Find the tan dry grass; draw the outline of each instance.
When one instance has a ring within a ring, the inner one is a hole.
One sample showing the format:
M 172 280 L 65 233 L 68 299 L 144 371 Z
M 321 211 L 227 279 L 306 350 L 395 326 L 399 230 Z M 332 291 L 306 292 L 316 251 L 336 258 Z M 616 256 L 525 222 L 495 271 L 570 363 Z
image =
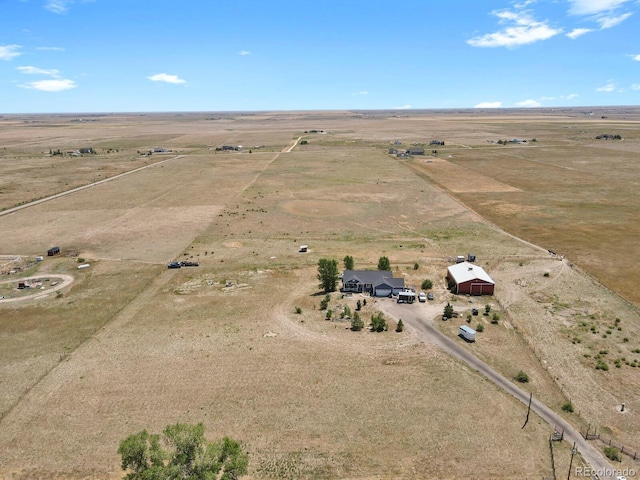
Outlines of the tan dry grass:
M 25 477 L 49 476 L 118 475 L 117 442 L 128 434 L 144 428 L 157 432 L 173 421 L 205 421 L 210 436 L 229 434 L 246 442 L 252 456 L 252 476 L 259 478 L 460 478 L 481 474 L 498 478 L 549 475 L 547 427 L 534 418 L 526 432 L 520 430 L 523 406 L 411 335 L 351 333 L 342 322 L 325 322 L 316 307 L 315 265 L 319 257 L 355 256 L 357 266 L 375 268 L 379 256 L 386 255 L 411 284 L 418 285 L 426 275 L 435 279 L 438 302 L 446 300 L 442 280 L 446 258 L 472 250 L 501 282 L 498 299 L 521 334 L 518 345 L 535 344 L 535 354 L 560 374 L 555 380 L 584 412 L 589 412 L 623 439 L 632 438 L 638 426 L 619 427 L 615 417 L 595 413 L 610 397 L 590 395 L 591 387 L 634 395 L 632 366 L 608 376 L 579 361 L 581 353 L 563 333 L 570 325 L 553 313 L 545 317 L 545 305 L 583 302 L 577 293 L 588 287 L 604 317 L 623 306 L 576 271 L 570 280 L 536 284 L 546 264 L 532 266 L 521 280 L 516 262 L 539 262 L 540 252 L 497 231 L 378 148 L 366 147 L 398 133 L 409 142 L 424 138 L 425 127 L 433 128 L 435 139 L 453 132 L 460 143 L 484 137 L 477 126 L 492 123 L 481 117 L 346 118 L 340 113 L 309 115 L 294 113 L 213 119 L 157 116 L 126 132 L 134 149 L 137 135 L 173 131 L 190 148 L 203 148 L 200 155 L 185 158 L 116 183 L 100 194 L 112 202 L 100 205 L 87 197 L 75 204 L 69 198 L 4 218 L 4 230 L 23 229 L 1 248 L 14 250 L 18 238 L 35 251 L 50 245 L 52 233 L 89 251 L 130 249 L 129 257 L 163 261 L 177 255 L 200 260 L 200 268 L 166 271 L 153 280 L 139 276 L 136 285 L 150 285 L 119 314 L 107 312 L 112 321 L 86 341 L 29 392 L 2 421 L 0 444 L 8 452 L 0 470 L 30 469 Z M 207 224 L 189 220 L 183 237 L 158 218 L 136 228 L 137 234 L 167 242 L 139 242 L 122 227 L 122 244 L 105 241 L 121 218 L 142 219 L 150 210 L 184 212 L 190 207 L 212 209 L 224 205 Z M 309 137 L 313 145 L 276 158 L 274 153 L 216 154 L 205 149 L 218 143 L 246 143 L 247 138 L 278 149 L 307 128 L 341 129 L 346 133 Z M 544 132 L 560 128 L 565 120 L 539 122 L 507 115 L 486 131 L 500 139 L 519 120 Z M 557 396 L 533 355 L 520 355 L 523 369 L 535 372 L 536 385 L 546 385 L 539 395 Z M 89 298 L 71 292 L 64 315 L 74 322 L 93 310 L 83 309 Z M 512 340 L 512 330 L 487 345 L 487 358 L 506 369 L 516 354 L 501 355 L 497 340 Z M 64 218 L 80 211 L 79 202 L 102 215 L 93 215 L 91 243 L 74 240 L 90 233 L 85 222 Z M 516 180 L 482 172 L 486 177 L 521 189 Z M 634 309 L 623 315 L 624 328 L 635 329 Z M 44 367 L 25 362 L 24 376 Z M 54 323 L 52 327 L 64 340 L 71 333 Z M 99 262 L 114 275 L 119 263 Z M 299 243 L 309 243 L 310 254 L 298 254 Z M 163 195 L 163 181 L 178 182 Z M 551 288 L 557 299 L 550 302 L 544 288 Z M 9 376 L 16 393 L 25 388 Z M 527 281 L 531 288 L 506 283 Z M 303 309 L 302 315 L 293 314 L 296 304 Z M 42 347 L 57 351 L 54 341 Z M 129 277 L 115 284 L 127 287 Z M 118 119 L 125 126 L 132 118 Z

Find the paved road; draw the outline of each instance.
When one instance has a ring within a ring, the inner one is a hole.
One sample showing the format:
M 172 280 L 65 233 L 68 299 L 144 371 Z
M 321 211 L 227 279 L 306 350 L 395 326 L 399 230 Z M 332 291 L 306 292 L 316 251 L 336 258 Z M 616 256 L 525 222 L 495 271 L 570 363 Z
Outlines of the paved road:
M 426 320 L 422 311 L 414 306 L 395 303 L 391 301 L 377 302 L 378 307 L 394 318 L 402 318 L 403 322 L 419 331 L 425 338 L 435 344 L 445 352 L 463 362 L 486 377 L 498 386 L 528 406 L 530 395 L 470 353 L 464 348 L 462 339 L 458 342 L 451 339 L 438 330 L 431 320 Z M 614 470 L 611 465 L 599 451 L 586 441 L 578 431 L 558 414 L 534 397 L 530 408 L 551 426 L 564 430 L 564 438 L 572 444 L 576 442 L 577 448 L 584 458 L 593 468 L 604 472 Z M 614 477 L 600 476 L 601 479 Z

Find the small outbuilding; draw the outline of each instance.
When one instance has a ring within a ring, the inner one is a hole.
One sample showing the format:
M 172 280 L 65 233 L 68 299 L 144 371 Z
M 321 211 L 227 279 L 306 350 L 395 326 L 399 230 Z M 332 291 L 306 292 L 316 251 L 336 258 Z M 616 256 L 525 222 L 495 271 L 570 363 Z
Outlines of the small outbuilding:
M 60 248 L 56 246 L 51 248 L 47 251 L 47 255 L 50 256 L 54 256 L 60 253 Z
M 494 295 L 495 283 L 487 273 L 479 266 L 469 262 L 463 262 L 448 267 L 447 277 L 451 282 L 455 284 L 455 294 L 484 295 Z
M 300 245 L 299 247 L 299 251 L 300 253 L 304 253 L 308 252 L 308 245 Z

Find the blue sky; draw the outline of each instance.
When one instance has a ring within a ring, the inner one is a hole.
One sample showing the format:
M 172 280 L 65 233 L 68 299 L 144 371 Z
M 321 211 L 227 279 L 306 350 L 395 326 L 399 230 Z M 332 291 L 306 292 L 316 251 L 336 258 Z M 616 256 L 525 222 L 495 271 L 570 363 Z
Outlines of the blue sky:
M 0 0 L 0 113 L 297 110 L 595 106 L 640 104 L 640 0 L 444 0 L 440 1 L 322 0 L 314 2 L 291 0 Z

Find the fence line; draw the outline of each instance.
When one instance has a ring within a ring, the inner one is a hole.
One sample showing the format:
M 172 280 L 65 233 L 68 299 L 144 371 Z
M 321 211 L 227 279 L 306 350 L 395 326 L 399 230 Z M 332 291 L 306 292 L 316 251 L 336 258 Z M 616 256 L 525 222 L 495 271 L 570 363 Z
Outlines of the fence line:
M 552 480 L 556 480 L 557 476 L 556 475 L 556 469 L 554 451 L 553 442 L 554 444 L 554 436 L 552 433 L 549 438 L 549 444 L 551 457 L 552 473 Z
M 637 451 L 632 451 L 632 449 L 624 446 L 615 442 L 610 438 L 604 437 L 598 433 L 589 433 L 590 426 L 586 432 L 581 430 L 579 431 L 585 440 L 598 440 L 608 446 L 616 447 L 621 453 L 626 455 L 630 457 L 634 460 L 640 460 L 640 456 Z

